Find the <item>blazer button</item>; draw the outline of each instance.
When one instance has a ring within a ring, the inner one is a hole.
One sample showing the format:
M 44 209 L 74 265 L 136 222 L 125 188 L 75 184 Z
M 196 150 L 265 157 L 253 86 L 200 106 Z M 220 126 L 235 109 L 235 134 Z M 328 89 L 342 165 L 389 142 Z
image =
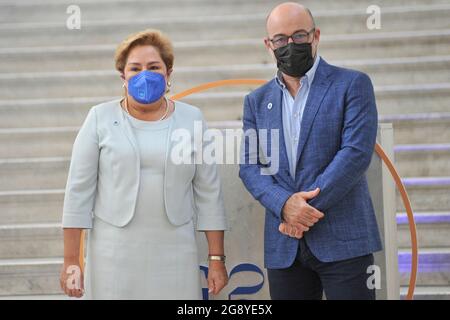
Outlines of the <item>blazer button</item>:
M 118 126 L 118 121 L 114 121 L 113 125 L 114 123 L 114 126 Z
M 271 110 L 273 106 L 272 103 L 269 103 L 267 106 L 268 109 Z

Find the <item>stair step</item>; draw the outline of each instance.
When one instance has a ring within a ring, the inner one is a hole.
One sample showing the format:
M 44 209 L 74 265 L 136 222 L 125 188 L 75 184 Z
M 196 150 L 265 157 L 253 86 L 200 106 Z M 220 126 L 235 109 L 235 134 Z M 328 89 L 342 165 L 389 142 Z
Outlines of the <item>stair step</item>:
M 133 20 L 140 16 L 145 10 L 147 18 L 152 19 L 163 17 L 171 17 L 196 16 L 200 12 L 205 16 L 216 15 L 218 11 L 222 14 L 236 14 L 236 6 L 239 6 L 239 12 L 248 14 L 255 13 L 255 10 L 265 14 L 274 6 L 274 0 L 250 0 L 243 2 L 239 0 L 217 1 L 208 0 L 182 1 L 165 1 L 161 0 L 143 1 L 138 0 L 114 1 L 109 1 L 108 6 L 104 6 L 104 1 L 76 1 L 82 9 L 83 18 L 89 21 L 94 20 L 129 19 Z M 67 7 L 74 3 L 66 0 L 54 1 L 24 1 L 18 2 L 1 0 L 0 21 L 7 22 L 26 21 L 31 23 L 44 21 L 49 22 L 56 22 L 65 21 L 68 15 L 66 13 Z M 338 3 L 330 0 L 315 1 L 305 0 L 301 2 L 309 7 L 315 16 L 324 18 L 336 11 L 341 13 L 345 7 L 348 15 L 364 13 L 371 3 L 368 1 L 342 0 Z M 426 1 L 427 6 L 423 6 L 423 0 L 380 0 L 376 3 L 390 14 L 389 7 L 396 7 L 395 12 L 400 13 L 413 10 L 421 11 L 441 5 L 449 4 L 444 0 L 436 0 Z M 157 12 L 153 9 L 158 6 Z
M 320 54 L 329 61 L 337 60 L 359 60 L 363 57 L 367 59 L 414 57 L 434 55 L 439 56 L 445 56 L 450 54 L 450 49 L 447 44 L 450 40 L 450 29 L 441 30 L 411 31 L 376 33 L 365 33 L 350 35 L 346 33 L 335 35 L 321 35 Z M 97 43 L 89 45 L 85 43 L 78 45 L 72 43 L 65 45 L 52 44 L 47 46 L 17 47 L 0 48 L 0 69 L 4 72 L 47 72 L 51 70 L 77 71 L 82 70 L 96 70 L 100 69 L 114 71 L 114 54 L 118 41 L 101 44 Z M 261 38 L 224 40 L 220 38 L 212 41 L 203 40 L 193 41 L 174 41 L 175 54 L 176 58 L 175 67 L 184 67 L 217 65 L 228 66 L 238 55 L 240 64 L 269 64 L 275 62 L 264 48 Z M 349 46 L 353 50 L 348 50 Z M 251 56 L 247 52 L 252 52 Z M 34 63 L 38 60 L 39 64 Z M 178 74 L 175 70 L 174 75 Z
M 22 259 L 0 260 L 0 296 L 23 295 L 46 295 L 63 294 L 59 284 L 59 276 L 62 266 L 62 258 L 49 258 L 45 259 Z
M 2 180 L 0 180 L 0 190 L 12 190 L 35 189 L 43 188 L 48 189 L 64 188 L 67 180 L 67 176 L 70 162 L 70 158 L 64 157 L 55 157 L 53 158 L 33 158 L 11 159 L 0 159 L 0 176 L 2 176 Z
M 0 112 L 4 113 L 0 120 L 0 127 L 6 129 L 19 127 L 24 128 L 63 127 L 79 127 L 83 122 L 90 108 L 94 105 L 112 99 L 113 97 L 77 98 L 30 100 L 0 102 Z M 413 156 L 427 157 L 427 150 L 421 150 L 420 145 L 429 145 L 436 144 L 436 150 L 442 145 L 442 152 L 432 152 L 440 158 L 445 157 L 445 147 L 450 139 L 450 130 L 446 130 L 450 125 L 450 112 L 422 113 L 388 114 L 379 114 L 379 121 L 393 123 L 394 129 L 394 140 L 396 144 L 418 144 L 417 150 L 409 150 L 406 145 L 397 156 L 397 160 L 405 158 L 406 162 L 414 152 L 418 154 Z M 204 111 L 208 120 L 212 121 L 219 120 L 219 116 L 225 111 L 210 107 Z M 401 174 L 406 176 L 437 175 L 431 172 L 427 174 L 419 173 L 413 173 Z M 378 109 L 386 109 L 378 101 Z M 232 118 L 227 113 L 224 118 Z M 236 119 L 240 117 L 240 113 L 235 115 Z M 402 161 L 396 161 L 400 166 Z M 429 170 L 438 170 L 433 167 Z M 2 131 L 0 129 L 0 140 Z M 450 100 L 448 109 L 450 110 Z
M 44 190 L 15 191 L 0 191 L 0 216 L 2 224 L 17 224 L 40 223 L 47 223 L 60 222 L 62 218 L 64 191 L 63 189 L 55 190 Z
M 417 286 L 415 289 L 414 300 L 450 300 L 450 286 Z M 401 287 L 401 296 L 403 300 L 405 298 L 409 287 Z
M 117 71 L 111 68 L 103 70 L 73 71 L 4 73 L 0 74 L 0 94 L 5 100 L 17 98 L 17 88 L 26 91 L 29 98 L 56 98 L 80 96 L 92 97 L 97 95 L 106 96 L 120 95 L 122 91 L 122 82 Z M 364 60 L 353 62 L 345 60 L 334 62 L 338 65 L 360 70 L 367 73 L 375 85 L 395 85 L 405 83 L 420 85 L 431 80 L 435 83 L 450 82 L 450 75 L 447 71 L 450 67 L 450 55 L 437 57 L 424 57 L 396 59 L 384 59 L 377 61 Z M 181 67 L 177 69 L 172 78 L 172 92 L 181 92 L 195 85 L 223 79 L 245 78 L 272 79 L 277 66 L 271 64 L 253 64 L 251 65 L 240 65 L 205 67 Z
M 54 99 L 28 100 L 15 100 L 8 101 L 0 100 L 0 110 L 6 110 L 10 107 L 17 110 L 23 109 L 30 110 L 34 108 L 47 108 L 47 110 L 64 109 L 64 104 L 76 111 L 76 105 L 84 105 L 77 114 L 80 119 L 76 127 L 46 128 L 31 129 L 27 128 L 21 129 L 14 129 L 8 128 L 0 129 L 0 143 L 3 147 L 0 151 L 0 158 L 43 157 L 66 156 L 70 153 L 76 132 L 84 119 L 81 113 L 86 113 L 89 107 L 101 101 L 107 101 L 118 97 L 98 97 L 96 98 Z M 450 109 L 450 83 L 429 85 L 425 87 L 405 86 L 386 86 L 376 88 L 379 111 L 381 115 L 386 108 L 402 108 L 403 112 L 415 112 L 419 101 L 424 100 L 422 107 L 430 105 L 430 113 L 438 109 Z M 242 110 L 243 98 L 249 91 L 234 91 L 230 92 L 218 92 L 197 94 L 182 101 L 193 104 L 201 108 L 209 121 L 225 120 L 235 120 L 242 117 Z M 55 122 L 63 116 L 60 110 L 55 115 Z M 443 130 L 442 136 L 447 135 L 447 130 Z M 43 118 L 35 115 L 36 119 Z M 24 113 L 27 111 L 18 111 Z
M 0 240 L 4 245 L 0 247 L 0 259 L 25 258 L 34 258 L 57 257 L 61 255 L 62 251 L 62 233 L 60 221 L 56 220 L 51 223 L 37 223 L 0 225 Z M 450 247 L 450 241 L 448 235 L 450 232 L 450 212 L 420 212 L 415 214 L 418 238 L 418 241 L 420 249 L 444 249 Z M 398 246 L 403 250 L 409 251 L 411 246 L 409 228 L 405 214 L 397 214 L 398 228 Z
M 265 34 L 264 22 L 268 10 L 264 10 L 260 13 L 251 13 L 228 15 L 213 14 L 208 16 L 182 17 L 171 17 L 161 16 L 157 18 L 139 18 L 135 17 L 132 19 L 114 18 L 106 20 L 89 20 L 83 18 L 80 30 L 69 30 L 66 26 L 66 19 L 62 19 L 56 22 L 32 22 L 4 23 L 0 24 L 0 37 L 5 40 L 0 43 L 0 47 L 19 46 L 53 45 L 56 43 L 60 45 L 109 43 L 118 43 L 131 33 L 148 28 L 149 24 L 154 28 L 164 31 L 175 41 L 196 39 L 207 40 L 223 39 L 230 35 L 236 39 L 263 38 Z M 438 5 L 433 8 L 432 6 L 411 9 L 394 7 L 383 8 L 383 30 L 399 31 L 410 30 L 420 30 L 425 24 L 430 29 L 444 29 L 450 27 L 448 16 L 450 12 L 450 5 Z M 359 33 L 364 32 L 375 33 L 379 30 L 368 30 L 366 21 L 369 16 L 364 9 L 358 12 L 350 12 L 346 9 L 344 10 L 328 12 L 326 16 L 316 15 L 317 23 L 321 28 L 324 34 L 347 33 Z M 399 8 L 402 12 L 399 20 Z
M 10 133 L 2 129 L 17 128 L 68 127 L 79 127 L 84 120 L 90 108 L 94 105 L 113 99 L 115 97 L 88 97 L 84 98 L 75 98 L 23 100 L 0 101 L 0 111 L 3 115 L 0 120 L 0 135 Z M 441 107 L 449 112 L 411 113 L 417 110 L 402 109 L 403 114 L 396 114 L 390 115 L 382 112 L 391 106 L 387 103 L 383 103 L 380 93 L 377 103 L 379 114 L 379 121 L 394 123 L 394 140 L 396 144 L 448 143 L 450 139 L 450 130 L 446 130 L 450 123 L 450 97 L 447 105 Z M 218 107 L 205 104 L 202 109 L 208 121 L 214 121 L 235 120 L 241 117 L 243 105 L 229 106 L 222 110 Z M 404 104 L 413 102 L 408 98 L 403 100 Z M 411 119 L 403 119 L 402 117 Z
M 61 258 L 53 258 L 51 259 L 26 259 L 0 260 L 0 296 L 25 295 L 50 295 L 61 294 L 58 281 L 58 277 L 62 262 Z M 434 287 L 439 286 L 439 290 L 449 285 L 450 265 L 448 264 L 450 255 L 448 251 L 438 251 L 434 250 L 420 253 L 420 270 L 417 281 L 418 286 Z M 407 254 L 403 253 L 399 255 L 400 265 L 401 281 L 403 286 L 408 285 L 409 275 L 409 266 L 405 262 L 409 259 L 403 259 Z M 435 294 L 441 291 L 436 290 Z M 431 266 L 430 262 L 434 263 Z
M 450 286 L 450 248 L 421 248 L 419 251 L 417 283 L 418 286 Z M 411 253 L 410 250 L 399 250 L 399 261 L 400 281 L 401 285 L 406 286 L 409 282 L 411 257 Z
M 450 212 L 414 212 L 414 216 L 417 230 L 418 244 L 420 249 L 435 248 L 450 248 L 450 237 L 448 236 L 450 233 Z M 398 247 L 407 250 L 411 247 L 411 242 L 409 226 L 406 214 L 400 212 L 397 216 L 397 222 L 398 226 L 397 229 Z
M 46 188 L 45 189 L 65 188 L 70 162 L 70 157 L 64 157 L 34 158 L 26 157 L 28 158 L 8 159 L 0 159 L 0 174 L 4 179 L 0 180 L 0 190 L 20 190 Z M 450 174 L 450 145 L 399 145 L 395 147 L 396 166 L 401 176 L 424 176 L 432 174 Z
M 406 145 L 397 145 L 394 147 L 395 155 L 395 163 L 400 175 L 404 177 L 419 176 L 440 176 L 438 175 L 450 176 L 450 144 L 410 144 Z M 427 126 L 423 126 L 421 131 L 425 132 Z M 439 124 L 436 124 L 436 130 L 440 128 Z M 394 134 L 396 134 L 396 127 L 394 125 Z M 450 126 L 450 121 L 448 121 L 447 126 Z M 413 130 L 410 134 L 416 133 Z
M 402 178 L 403 182 L 407 190 L 413 210 L 418 211 L 450 211 L 450 177 L 418 177 L 416 178 Z M 403 203 L 399 195 L 397 195 L 397 211 L 404 211 Z
M 410 144 L 429 143 L 448 143 L 450 140 L 450 130 L 447 129 L 450 127 L 450 121 L 447 117 L 443 119 L 439 119 L 418 121 L 419 120 L 411 121 L 403 121 L 395 123 L 394 128 L 394 140 L 396 144 L 402 144 L 406 143 Z M 446 149 L 444 152 L 448 152 Z
M 9 158 L 36 157 L 51 157 L 70 156 L 74 140 L 79 129 L 79 127 L 55 127 L 57 128 L 13 129 L 0 129 L 0 144 L 3 148 L 0 148 L 0 158 L 6 159 Z
M 58 220 L 53 220 L 56 222 L 46 223 L 20 224 L 14 224 L 0 225 L 0 238 L 5 245 L 8 241 L 12 244 L 0 248 L 0 259 L 9 258 L 25 258 L 30 257 L 35 258 L 42 257 L 59 256 L 62 251 L 62 234 L 60 224 Z M 450 241 L 448 235 L 450 231 L 450 212 L 415 212 L 415 218 L 418 235 L 418 242 L 421 249 L 428 248 L 443 248 L 450 247 Z M 397 215 L 399 247 L 407 251 L 411 245 L 409 227 L 407 221 L 406 214 L 400 213 Z M 36 214 L 33 219 L 39 218 Z M 60 220 L 60 216 L 54 215 Z
M 128 34 L 151 26 L 167 32 L 175 45 L 176 64 L 171 93 L 176 93 L 201 83 L 229 78 L 273 78 L 275 67 L 262 42 L 265 35 L 264 21 L 268 11 L 276 4 L 273 0 L 181 0 L 173 1 L 111 0 L 79 0 L 83 18 L 81 30 L 68 30 L 65 25 L 71 0 L 0 0 L 0 70 L 0 252 L 0 299 L 70 299 L 62 294 L 59 284 L 63 245 L 61 224 L 62 202 L 72 146 L 75 136 L 89 109 L 95 104 L 113 99 L 122 94 L 121 82 L 114 68 L 114 51 L 118 43 Z M 396 165 L 407 188 L 415 214 L 419 245 L 419 271 L 415 299 L 450 299 L 450 129 L 450 34 L 450 3 L 446 0 L 380 0 L 375 4 L 382 8 L 382 30 L 368 30 L 366 8 L 374 2 L 355 0 L 304 0 L 303 4 L 310 7 L 322 31 L 320 53 L 328 62 L 368 73 L 375 85 L 380 121 L 394 123 Z M 241 120 L 243 98 L 254 86 L 218 88 L 183 100 L 200 107 L 209 121 Z M 411 256 L 409 234 L 405 214 L 401 212 L 398 216 L 399 263 L 402 298 L 406 294 Z M 397 209 L 402 212 L 403 206 L 397 195 Z M 27 100 L 20 99 L 22 92 L 27 92 Z
M 0 259 L 15 259 L 38 258 L 61 257 L 63 254 L 63 245 L 62 228 L 59 223 L 52 223 L 40 224 L 35 223 L 31 224 L 11 225 L 0 225 L 0 241 L 2 244 L 0 247 Z

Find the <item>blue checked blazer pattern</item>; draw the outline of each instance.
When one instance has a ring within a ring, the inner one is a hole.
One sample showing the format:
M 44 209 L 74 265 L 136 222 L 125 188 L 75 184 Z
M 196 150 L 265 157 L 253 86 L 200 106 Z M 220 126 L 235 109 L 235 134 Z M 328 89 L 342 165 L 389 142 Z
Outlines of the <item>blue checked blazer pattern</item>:
M 244 104 L 243 130 L 279 129 L 279 140 L 276 145 L 279 159 L 279 170 L 269 175 L 262 175 L 260 169 L 271 165 L 261 161 L 260 157 L 269 158 L 268 150 L 272 147 L 271 135 L 267 133 L 267 150 L 257 148 L 260 152 L 256 163 L 250 163 L 249 139 L 243 139 L 243 151 L 239 175 L 247 189 L 266 209 L 264 237 L 265 267 L 275 269 L 286 268 L 293 264 L 298 248 L 298 240 L 282 234 L 278 231 L 283 205 L 293 193 L 313 190 L 318 186 L 321 190 L 320 194 L 308 203 L 324 213 L 325 217 L 304 234 L 305 239 L 312 252 L 320 261 L 331 262 L 353 258 L 375 252 L 382 249 L 378 228 L 365 174 L 371 160 L 376 140 L 378 119 L 373 87 L 370 79 L 365 73 L 333 66 L 321 58 L 305 107 L 299 139 L 295 179 L 290 175 L 282 128 L 282 93 L 274 79 L 246 96 Z

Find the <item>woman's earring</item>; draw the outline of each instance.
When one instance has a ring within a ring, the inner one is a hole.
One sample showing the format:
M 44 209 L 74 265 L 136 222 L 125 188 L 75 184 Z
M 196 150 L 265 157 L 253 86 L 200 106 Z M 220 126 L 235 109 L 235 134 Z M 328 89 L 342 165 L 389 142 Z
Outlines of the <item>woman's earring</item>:
M 167 83 L 166 93 L 170 92 L 171 83 L 169 80 Z

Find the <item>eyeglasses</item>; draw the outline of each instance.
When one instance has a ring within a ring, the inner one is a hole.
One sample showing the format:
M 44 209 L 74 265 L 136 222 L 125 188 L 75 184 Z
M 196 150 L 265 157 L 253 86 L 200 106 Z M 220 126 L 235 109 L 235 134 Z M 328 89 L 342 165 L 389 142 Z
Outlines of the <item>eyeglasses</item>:
M 290 37 L 294 43 L 299 44 L 305 43 L 308 41 L 309 35 L 315 31 L 315 27 L 308 32 L 300 31 L 295 33 L 290 36 L 282 35 L 276 36 L 273 38 L 268 40 L 272 42 L 273 46 L 276 48 L 284 47 L 288 44 Z

